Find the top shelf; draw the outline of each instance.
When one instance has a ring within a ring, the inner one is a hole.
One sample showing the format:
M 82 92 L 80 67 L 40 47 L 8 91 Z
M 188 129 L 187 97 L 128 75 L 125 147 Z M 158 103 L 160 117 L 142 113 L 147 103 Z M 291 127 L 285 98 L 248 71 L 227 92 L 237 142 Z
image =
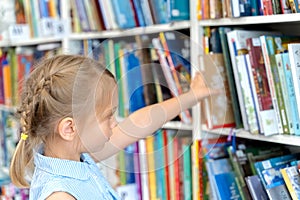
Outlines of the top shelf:
M 276 15 L 260 16 L 238 17 L 240 18 L 224 18 L 218 19 L 200 20 L 198 23 L 199 26 L 230 26 L 241 25 L 260 24 L 280 23 L 295 22 L 299 22 L 300 24 L 300 13 L 296 13 L 294 14 L 280 14 Z
M 111 38 L 122 37 L 138 35 L 145 34 L 158 33 L 164 31 L 178 30 L 182 29 L 186 29 L 190 28 L 190 22 L 191 21 L 188 20 L 184 21 L 178 21 L 166 24 L 160 24 L 144 27 L 138 27 L 130 29 L 122 30 L 114 30 L 97 32 L 87 33 L 74 33 L 69 36 L 69 39 L 73 40 L 94 39 L 102 39 Z

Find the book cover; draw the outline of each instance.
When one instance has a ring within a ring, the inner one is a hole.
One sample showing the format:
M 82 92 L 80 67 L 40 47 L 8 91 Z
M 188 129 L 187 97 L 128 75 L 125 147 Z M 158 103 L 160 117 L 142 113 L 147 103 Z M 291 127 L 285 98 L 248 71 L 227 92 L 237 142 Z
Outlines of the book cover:
M 163 0 L 150 0 L 149 2 L 151 6 L 154 20 L 155 24 L 164 24 L 169 22 L 169 19 L 167 13 L 167 1 Z
M 203 57 L 204 62 L 204 66 L 203 76 L 205 77 L 205 81 L 211 88 L 218 89 L 222 89 L 226 92 L 223 94 L 217 95 L 209 98 L 204 101 L 206 109 L 205 114 L 206 112 L 206 117 L 208 128 L 211 129 L 223 127 L 235 127 L 235 123 L 232 108 L 232 102 L 230 97 L 230 93 L 228 87 L 228 83 L 225 70 L 224 62 L 222 54 L 208 54 Z
M 253 199 L 254 200 L 268 200 L 268 197 L 264 188 L 258 175 L 251 175 L 253 176 L 249 176 L 245 177 L 245 180 L 250 192 L 251 196 Z
M 231 31 L 232 30 L 231 28 L 223 27 L 219 27 L 220 40 L 223 56 L 226 72 L 227 79 L 229 88 L 231 101 L 236 103 L 232 103 L 232 107 L 234 115 L 234 119 L 236 126 L 236 128 L 241 128 L 243 127 L 241 115 L 239 102 L 238 100 L 234 77 L 233 72 L 232 65 L 231 63 L 229 49 L 228 50 L 227 32 Z
M 129 28 L 136 27 L 133 11 L 129 0 L 111 0 L 112 3 L 115 17 L 119 27 L 123 29 Z
M 280 170 L 281 173 L 285 183 L 292 198 L 294 200 L 300 199 L 300 177 L 298 169 L 298 166 L 289 166 L 291 167 L 287 167 Z
M 169 17 L 170 21 L 185 20 L 189 20 L 190 16 L 190 14 L 189 1 L 175 0 L 167 0 L 168 12 Z
M 284 68 L 281 54 L 275 54 L 276 65 L 278 73 L 279 80 L 280 82 L 280 86 L 282 91 L 282 95 L 284 104 L 284 106 L 286 113 L 286 118 L 289 128 L 289 134 L 293 135 L 295 134 L 293 121 L 292 110 L 289 99 L 288 91 L 287 86 L 286 80 L 284 72 Z
M 136 16 L 138 20 L 138 25 L 142 27 L 146 26 L 145 20 L 144 17 L 143 11 L 141 7 L 141 2 L 138 0 L 131 0 L 133 4 L 134 9 L 136 13 Z
M 154 24 L 153 17 L 151 11 L 150 4 L 149 6 L 149 1 L 147 0 L 140 0 L 141 7 L 143 14 L 146 26 L 149 26 Z
M 281 54 L 282 58 L 284 73 L 286 81 L 287 90 L 288 94 L 288 100 L 290 101 L 292 116 L 293 123 L 294 127 L 295 135 L 300 135 L 300 130 L 299 113 L 298 106 L 295 94 L 295 91 L 294 84 L 292 76 L 291 65 L 289 55 L 288 53 L 283 53 Z
M 240 55 L 236 56 L 238 71 L 239 71 L 240 81 L 242 89 L 242 93 L 244 101 L 247 117 L 249 128 L 250 133 L 254 134 L 258 134 L 260 133 L 260 129 L 258 117 L 258 111 L 254 108 L 256 107 L 256 103 L 254 99 L 255 94 L 253 92 L 253 84 L 252 86 L 251 82 L 253 79 L 251 71 L 251 65 L 249 59 L 249 54 L 244 54 L 246 55 Z
M 296 101 L 297 102 L 298 116 L 300 119 L 300 81 L 298 77 L 300 77 L 300 44 L 288 44 L 288 51 L 290 63 L 292 77 L 294 89 Z
M 219 198 L 217 199 L 224 200 L 232 199 L 237 200 L 242 200 L 242 198 L 238 189 L 238 187 L 235 180 L 235 173 L 233 172 L 226 172 L 228 173 L 224 173 L 215 175 L 215 179 L 216 181 Z

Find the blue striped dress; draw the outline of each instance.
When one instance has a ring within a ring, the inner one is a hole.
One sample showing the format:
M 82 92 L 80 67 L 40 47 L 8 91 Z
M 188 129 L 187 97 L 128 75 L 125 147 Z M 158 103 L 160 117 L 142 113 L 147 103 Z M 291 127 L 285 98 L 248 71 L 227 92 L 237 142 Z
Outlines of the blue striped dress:
M 54 192 L 61 191 L 68 193 L 78 200 L 92 200 L 96 199 L 111 200 L 115 200 L 120 199 L 116 192 L 112 188 L 109 184 L 105 179 L 94 161 L 88 154 L 84 153 L 81 157 L 82 162 L 80 162 L 69 160 L 63 160 L 61 159 L 43 156 L 41 152 L 42 147 L 38 152 L 35 152 L 34 159 L 35 169 L 31 183 L 30 188 L 30 200 L 45 200 L 48 196 Z

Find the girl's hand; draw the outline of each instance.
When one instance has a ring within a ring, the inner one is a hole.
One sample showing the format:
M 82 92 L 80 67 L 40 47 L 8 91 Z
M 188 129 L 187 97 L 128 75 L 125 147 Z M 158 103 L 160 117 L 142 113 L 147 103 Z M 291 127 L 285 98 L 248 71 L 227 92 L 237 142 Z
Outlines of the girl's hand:
M 190 90 L 197 99 L 197 101 L 199 101 L 203 99 L 212 95 L 215 95 L 223 93 L 223 89 L 212 89 L 208 87 L 206 82 L 205 79 L 201 73 L 197 72 L 191 82 L 190 86 Z

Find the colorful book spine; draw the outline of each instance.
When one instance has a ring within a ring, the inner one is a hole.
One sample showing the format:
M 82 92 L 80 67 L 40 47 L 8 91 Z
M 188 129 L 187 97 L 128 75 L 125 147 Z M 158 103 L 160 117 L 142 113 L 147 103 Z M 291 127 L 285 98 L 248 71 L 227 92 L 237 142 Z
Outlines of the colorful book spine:
M 295 135 L 300 135 L 300 127 L 299 116 L 299 112 L 297 104 L 297 100 L 296 100 L 294 84 L 292 76 L 291 65 L 288 53 L 282 53 L 281 56 L 282 56 L 283 66 L 285 76 L 286 80 L 286 84 L 288 93 L 288 98 L 290 102 L 291 108 L 292 116 L 294 127 Z
M 258 122 L 254 103 L 253 99 L 253 95 L 251 90 L 251 86 L 249 80 L 248 72 L 247 68 L 246 57 L 245 55 L 237 55 L 236 58 L 237 68 L 239 76 L 239 80 L 241 85 L 242 93 L 242 97 L 244 101 L 245 108 L 247 116 L 247 120 L 249 125 L 249 131 L 253 134 L 258 134 L 259 132 Z
M 291 69 L 292 79 L 293 79 L 293 83 L 295 94 L 297 104 L 298 114 L 299 119 L 300 117 L 300 79 L 299 80 L 300 74 L 300 58 L 299 60 L 300 52 L 300 44 L 288 44 L 288 51 Z
M 272 98 L 274 109 L 276 114 L 276 118 L 278 126 L 278 130 L 279 134 L 282 134 L 283 132 L 283 123 L 281 119 L 281 116 L 276 95 L 275 86 L 273 76 L 270 59 L 270 56 L 268 52 L 267 45 L 267 39 L 266 41 L 267 36 L 260 36 L 261 45 L 262 49 L 263 57 L 265 65 L 266 73 L 268 78 L 268 82 L 270 89 L 270 93 Z
M 294 133 L 295 135 L 293 119 L 292 110 L 290 103 L 287 86 L 284 69 L 284 67 L 281 54 L 276 54 L 275 57 L 277 70 L 278 72 L 279 79 L 282 92 L 283 99 L 285 111 L 286 111 L 287 118 L 287 122 L 289 127 L 289 133 L 293 135 Z
M 247 38 L 247 48 L 249 52 L 249 57 L 251 68 L 251 72 L 249 68 L 249 73 L 252 78 L 250 79 L 252 84 L 253 95 L 256 107 L 258 117 L 258 121 L 260 124 L 260 133 L 267 136 L 269 135 L 278 134 L 278 128 L 277 121 L 273 105 L 269 86 L 265 68 L 264 61 L 262 55 L 261 44 L 259 38 Z

